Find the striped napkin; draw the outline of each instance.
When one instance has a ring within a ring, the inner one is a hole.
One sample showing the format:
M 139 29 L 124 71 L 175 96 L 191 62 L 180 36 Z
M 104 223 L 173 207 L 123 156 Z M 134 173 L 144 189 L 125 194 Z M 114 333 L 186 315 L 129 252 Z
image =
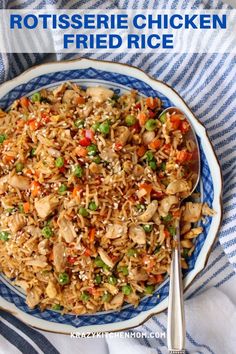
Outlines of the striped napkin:
M 222 167 L 224 182 L 223 200 L 224 204 L 224 217 L 218 240 L 214 247 L 206 267 L 186 294 L 187 332 L 187 349 L 192 353 L 236 354 L 236 337 L 233 332 L 236 327 L 236 225 L 235 221 L 236 207 L 236 150 L 235 146 L 236 126 L 236 56 L 228 54 L 158 54 L 158 51 L 145 54 L 118 54 L 114 52 L 101 55 L 92 54 L 87 57 L 131 64 L 141 68 L 151 75 L 166 82 L 177 90 L 183 97 L 194 113 L 206 127 Z M 91 353 L 96 350 L 96 354 L 114 354 L 122 352 L 131 354 L 144 353 L 167 353 L 166 342 L 164 338 L 148 339 L 74 339 L 61 335 L 50 334 L 37 331 L 25 325 L 11 315 L 0 311 L 0 353 L 66 353 L 72 351 L 76 353 Z M 48 0 L 32 0 L 26 1 L 0 0 L 0 8 L 31 8 L 38 9 L 50 7 L 71 9 L 80 8 L 117 8 L 124 9 L 128 8 L 141 9 L 217 9 L 228 8 L 228 5 L 216 0 L 138 0 L 134 1 L 124 0 L 92 0 L 84 1 Z M 49 56 L 41 54 L 0 54 L 0 83 L 10 79 L 33 65 L 49 59 Z M 153 317 L 136 331 L 148 333 L 155 332 L 161 333 L 166 331 L 166 313 Z M 75 58 L 74 54 L 64 55 L 54 55 L 55 60 Z

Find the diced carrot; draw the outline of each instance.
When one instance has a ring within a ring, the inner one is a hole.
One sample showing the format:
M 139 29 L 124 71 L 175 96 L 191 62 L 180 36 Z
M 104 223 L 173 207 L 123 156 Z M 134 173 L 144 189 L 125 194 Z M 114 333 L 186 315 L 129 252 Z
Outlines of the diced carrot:
M 145 184 L 140 184 L 139 189 L 143 189 L 146 190 L 147 193 L 150 194 L 152 190 L 152 185 L 150 184 L 143 183 Z
M 95 240 L 95 236 L 96 230 L 95 228 L 91 228 L 89 232 L 89 240 L 90 244 L 92 244 L 93 245 Z
M 180 217 L 180 210 L 174 210 L 176 211 L 172 211 L 173 217 L 177 218 Z
M 45 112 L 42 112 L 41 115 L 42 120 L 44 123 L 48 123 L 50 120 L 49 114 Z
M 163 147 L 164 152 L 169 153 L 171 148 L 171 144 L 165 144 Z
M 140 157 L 144 156 L 145 153 L 147 149 L 146 148 L 143 144 L 142 146 L 140 146 L 137 150 L 137 155 Z
M 176 158 L 176 159 L 179 163 L 183 163 L 187 161 L 190 161 L 192 158 L 192 154 L 190 153 L 186 150 L 180 150 L 182 151 L 177 151 Z
M 189 131 L 190 127 L 189 122 L 188 124 L 187 120 L 182 120 L 180 125 L 180 129 L 183 134 L 187 133 Z
M 154 277 L 156 278 L 156 283 L 161 283 L 162 282 L 164 278 L 163 274 L 158 274 Z
M 38 120 L 33 119 L 31 120 L 29 120 L 28 123 L 29 126 L 32 131 L 33 131 L 37 130 L 40 126 L 40 122 L 36 121 Z
M 146 103 L 148 108 L 153 109 L 157 107 L 159 100 L 158 98 L 149 97 L 146 99 Z
M 84 104 L 85 102 L 85 98 L 83 96 L 79 96 L 76 100 L 76 103 L 79 104 Z
M 181 115 L 179 114 L 173 114 L 172 116 L 171 114 L 170 120 L 172 127 L 172 129 L 176 130 L 180 127 L 181 121 Z
M 78 196 L 78 192 L 82 190 L 83 189 L 79 186 L 75 186 L 72 193 L 72 197 L 74 198 Z
M 145 113 L 141 112 L 140 112 L 137 117 L 139 121 L 140 126 L 144 126 L 148 119 L 147 115 Z
M 164 234 L 166 238 L 170 236 L 170 232 L 169 231 L 165 229 L 164 232 Z
M 67 262 L 72 265 L 76 262 L 77 258 L 77 257 L 68 256 L 67 258 Z
M 160 139 L 155 139 L 147 146 L 151 149 L 158 149 L 162 144 L 162 140 Z
M 37 197 L 39 195 L 40 191 L 40 186 L 41 186 L 39 182 L 35 181 L 34 180 L 31 184 L 31 194 L 33 197 Z
M 25 213 L 28 213 L 30 210 L 30 203 L 29 202 L 25 202 L 24 204 L 23 202 L 23 209 Z
M 142 259 L 145 269 L 148 273 L 151 272 L 151 271 L 155 265 L 156 263 L 155 259 L 152 256 L 148 255 L 144 255 L 144 257 Z
M 29 99 L 27 97 L 23 97 L 20 99 L 20 103 L 23 108 L 28 108 L 29 104 Z
M 88 151 L 87 150 L 85 147 L 79 146 L 78 146 L 75 151 L 78 156 L 83 157 L 87 156 Z
M 86 248 L 84 252 L 84 255 L 88 257 L 89 256 L 91 256 L 92 252 L 89 248 Z
M 3 158 L 3 162 L 7 164 L 12 163 L 14 161 L 15 157 L 11 155 L 5 155 Z

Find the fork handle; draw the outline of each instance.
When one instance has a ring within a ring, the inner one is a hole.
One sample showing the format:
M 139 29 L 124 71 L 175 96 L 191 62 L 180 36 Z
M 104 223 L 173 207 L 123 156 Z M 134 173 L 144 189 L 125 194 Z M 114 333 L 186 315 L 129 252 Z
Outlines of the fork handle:
M 180 256 L 180 231 L 179 220 L 176 220 L 176 233 L 175 238 L 176 244 L 172 251 L 172 258 L 170 270 L 170 279 L 169 298 L 168 311 L 167 334 L 167 342 L 169 353 L 177 354 L 178 353 L 180 354 L 185 353 L 185 338 L 186 334 L 185 325 L 184 306 L 183 299 L 183 288 L 181 267 Z

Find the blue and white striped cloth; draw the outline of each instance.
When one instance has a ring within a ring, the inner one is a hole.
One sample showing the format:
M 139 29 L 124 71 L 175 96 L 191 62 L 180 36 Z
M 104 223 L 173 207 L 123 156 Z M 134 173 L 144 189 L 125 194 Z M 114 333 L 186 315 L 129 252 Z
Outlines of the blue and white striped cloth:
M 114 52 L 101 55 L 92 54 L 87 57 L 128 63 L 140 67 L 151 75 L 166 82 L 177 90 L 184 98 L 195 114 L 205 125 L 221 164 L 224 181 L 224 191 L 223 195 L 224 209 L 224 218 L 218 241 L 214 247 L 207 265 L 203 272 L 199 275 L 191 288 L 186 292 L 187 326 L 187 343 L 188 353 L 236 354 L 236 337 L 234 333 L 236 326 L 236 225 L 235 221 L 236 209 L 236 98 L 236 55 L 224 54 L 160 54 L 156 51 L 149 54 L 118 54 Z M 72 339 L 65 336 L 40 332 L 30 328 L 12 316 L 0 310 L 0 354 L 28 353 L 44 353 L 48 354 L 73 352 L 89 354 L 96 350 L 96 354 L 114 354 L 122 352 L 131 354 L 144 353 L 167 353 L 165 339 L 114 339 L 105 341 L 101 339 Z M 74 9 L 81 8 L 101 8 L 170 9 L 216 9 L 227 8 L 226 4 L 216 0 L 96 0 L 81 1 L 51 0 L 28 0 L 23 1 L 11 0 L 0 0 L 0 9 L 7 8 L 29 8 L 40 9 L 49 7 Z M 0 54 L 0 83 L 9 80 L 29 67 L 49 57 L 41 54 Z M 147 332 L 166 332 L 166 314 L 161 314 L 153 318 L 136 330 Z M 57 54 L 55 60 L 73 58 L 73 54 L 64 56 Z

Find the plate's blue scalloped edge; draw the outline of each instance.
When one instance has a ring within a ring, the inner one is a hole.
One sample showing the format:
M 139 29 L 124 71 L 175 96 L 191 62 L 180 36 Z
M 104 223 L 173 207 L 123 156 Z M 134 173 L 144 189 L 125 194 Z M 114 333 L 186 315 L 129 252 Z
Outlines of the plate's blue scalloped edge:
M 6 280 L 3 282 L 0 275 L 0 295 L 9 302 L 13 303 L 21 310 L 36 317 L 47 321 L 70 325 L 76 327 L 107 324 L 117 322 L 121 322 L 135 317 L 140 313 L 151 309 L 161 302 L 168 296 L 169 284 L 168 278 L 156 291 L 153 296 L 142 299 L 137 309 L 130 305 L 124 306 L 121 311 L 102 312 L 93 314 L 77 316 L 68 314 L 62 315 L 54 311 L 48 310 L 42 312 L 37 308 L 30 310 L 26 304 L 24 296 L 19 295 L 10 284 L 6 284 Z M 126 88 L 135 89 L 144 95 L 149 96 L 156 96 L 160 97 L 165 108 L 173 105 L 170 100 L 144 82 L 136 78 L 129 76 L 90 68 L 86 69 L 70 70 L 52 73 L 37 77 L 24 84 L 17 86 L 0 100 L 0 106 L 5 109 L 10 106 L 14 100 L 19 98 L 43 87 L 50 86 L 59 82 L 72 80 L 81 82 L 85 84 L 87 79 L 99 83 L 101 80 L 113 89 L 117 87 L 116 92 L 118 93 Z M 206 202 L 212 206 L 214 195 L 213 183 L 207 159 L 202 147 L 200 138 L 198 137 L 199 141 L 201 158 L 201 182 L 202 192 L 201 201 Z M 211 223 L 211 218 L 207 217 L 204 222 L 201 221 L 199 225 L 203 227 L 203 232 L 196 240 L 194 252 L 188 260 L 189 268 L 185 273 L 185 276 L 192 270 L 200 253 L 209 230 Z

